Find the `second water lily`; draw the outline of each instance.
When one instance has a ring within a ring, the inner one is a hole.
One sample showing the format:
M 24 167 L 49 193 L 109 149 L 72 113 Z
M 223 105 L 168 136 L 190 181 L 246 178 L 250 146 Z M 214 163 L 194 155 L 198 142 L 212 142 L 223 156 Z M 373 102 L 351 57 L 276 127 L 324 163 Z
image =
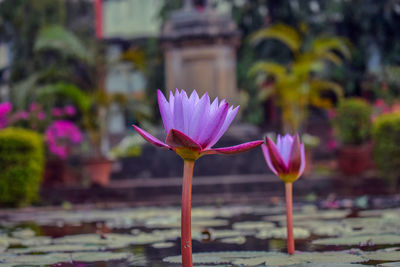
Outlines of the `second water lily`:
M 300 143 L 300 140 L 297 134 L 293 136 L 287 134 L 282 137 L 278 135 L 276 145 L 270 138 L 266 138 L 265 144 L 262 145 L 263 152 L 267 164 L 273 173 L 280 177 L 285 183 L 286 205 L 287 229 L 287 248 L 289 254 L 294 254 L 295 247 L 294 244 L 292 214 L 292 185 L 303 173 L 306 165 L 304 144 Z

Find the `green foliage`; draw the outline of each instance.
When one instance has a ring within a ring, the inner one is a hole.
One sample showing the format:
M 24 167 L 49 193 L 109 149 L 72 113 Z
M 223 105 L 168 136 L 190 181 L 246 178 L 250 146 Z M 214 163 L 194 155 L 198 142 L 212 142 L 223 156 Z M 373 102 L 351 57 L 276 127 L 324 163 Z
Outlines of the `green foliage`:
M 88 112 L 90 108 L 92 99 L 85 93 L 80 89 L 74 85 L 60 82 L 56 84 L 51 84 L 39 87 L 35 90 L 36 95 L 40 100 L 40 102 L 45 103 L 43 102 L 48 101 L 49 97 L 57 97 L 66 98 L 73 101 L 79 108 L 82 112 Z
M 337 65 L 342 65 L 342 55 L 345 59 L 350 57 L 350 51 L 348 42 L 344 38 L 338 37 L 334 37 L 318 36 L 312 39 L 311 46 L 308 46 L 308 35 L 302 33 L 287 25 L 281 24 L 277 24 L 255 32 L 249 39 L 255 44 L 265 39 L 274 39 L 280 41 L 288 47 L 293 55 L 293 59 L 289 64 L 267 61 L 256 62 L 251 68 L 249 72 L 250 76 L 259 76 L 261 90 L 259 97 L 262 101 L 273 96 L 282 110 L 282 117 L 283 127 L 285 132 L 298 132 L 307 118 L 308 114 L 308 109 L 310 105 L 322 108 L 330 108 L 332 104 L 330 99 L 322 96 L 324 91 L 330 91 L 334 93 L 337 98 L 341 98 L 343 94 L 343 90 L 340 85 L 332 81 L 322 78 L 326 63 Z
M 92 61 L 88 51 L 80 40 L 72 33 L 67 30 L 63 27 L 59 25 L 53 25 L 51 26 L 47 26 L 41 29 L 35 42 L 34 47 L 34 51 L 50 50 L 54 50 L 59 52 L 68 57 L 73 57 L 78 58 L 84 61 Z
M 27 130 L 15 128 L 8 128 L 0 131 L 0 203 L 6 205 L 22 205 L 31 203 L 38 200 L 38 194 L 39 188 L 42 178 L 44 166 L 44 147 L 42 137 L 35 132 Z
M 334 124 L 337 136 L 340 142 L 345 145 L 359 145 L 364 143 L 368 141 L 370 137 L 371 131 L 371 118 L 372 108 L 365 100 L 356 98 L 350 98 L 341 101 L 337 109 L 337 114 L 334 120 Z
M 374 161 L 381 177 L 388 180 L 393 185 L 397 185 L 400 174 L 400 148 L 399 144 L 400 130 L 400 114 L 396 113 L 390 114 L 385 114 L 377 118 L 373 125 L 372 133 L 372 137 L 374 142 Z
M 42 0 L 38 1 L 24 0 L 5 0 L 0 3 L 0 39 L 13 42 L 13 56 L 11 70 L 11 81 L 15 82 L 25 78 L 27 76 L 36 71 L 39 59 L 34 56 L 33 48 L 36 37 L 41 28 L 47 25 L 58 24 L 64 24 L 66 17 L 65 0 Z

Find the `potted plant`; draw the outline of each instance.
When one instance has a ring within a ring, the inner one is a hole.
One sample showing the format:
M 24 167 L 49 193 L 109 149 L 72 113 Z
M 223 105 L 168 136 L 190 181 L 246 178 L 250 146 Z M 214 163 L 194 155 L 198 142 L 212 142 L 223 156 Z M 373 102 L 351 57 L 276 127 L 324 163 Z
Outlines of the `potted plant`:
M 373 148 L 373 157 L 375 165 L 378 171 L 379 176 L 388 181 L 391 187 L 395 192 L 397 189 L 399 184 L 400 172 L 400 148 L 399 144 L 400 128 L 400 112 L 385 114 L 380 116 L 374 121 L 372 130 Z
M 371 164 L 371 149 L 372 149 L 370 141 L 371 131 L 371 120 L 372 108 L 365 100 L 357 98 L 349 98 L 340 102 L 336 111 L 336 115 L 333 119 L 335 134 L 339 142 L 338 154 L 338 166 L 341 172 L 347 175 L 356 175 L 361 173 L 367 169 Z
M 264 29 L 258 30 L 251 36 L 250 40 L 255 44 L 261 43 L 261 41 L 275 39 L 286 45 L 292 53 L 293 56 L 291 61 L 282 63 L 281 57 L 271 61 L 270 59 L 255 62 L 249 71 L 249 75 L 255 77 L 260 89 L 259 97 L 261 101 L 265 101 L 271 97 L 280 109 L 283 132 L 291 132 L 289 133 L 301 132 L 308 117 L 309 107 L 329 108 L 333 105 L 331 99 L 323 95 L 328 91 L 335 94 L 339 100 L 343 94 L 343 89 L 339 84 L 325 78 L 326 66 L 327 62 L 338 65 L 342 64 L 342 59 L 335 54 L 338 53 L 347 59 L 350 58 L 350 51 L 348 41 L 341 37 L 331 36 L 333 37 L 319 36 L 312 38 L 307 32 L 303 32 L 284 24 L 275 24 Z
M 83 123 L 87 131 L 88 140 L 87 144 L 88 144 L 83 162 L 84 173 L 89 177 L 91 185 L 105 186 L 109 184 L 113 161 L 108 154 L 107 138 L 106 134 L 107 116 L 107 111 L 110 104 L 114 101 L 119 98 L 100 90 L 92 95 L 91 107 L 83 115 Z

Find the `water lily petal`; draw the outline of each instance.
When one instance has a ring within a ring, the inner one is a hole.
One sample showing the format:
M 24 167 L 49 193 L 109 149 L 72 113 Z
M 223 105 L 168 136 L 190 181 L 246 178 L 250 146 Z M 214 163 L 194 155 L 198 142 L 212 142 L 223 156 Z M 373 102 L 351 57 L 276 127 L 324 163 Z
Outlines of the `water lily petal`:
M 229 127 L 236 115 L 239 109 L 239 107 L 238 105 L 235 109 L 231 109 L 234 108 L 231 106 L 228 111 L 227 115 L 224 122 L 217 135 L 211 141 L 208 146 L 211 147 L 216 143 L 218 142 L 218 141 L 226 131 Z
M 193 139 L 193 140 L 197 140 L 198 136 L 199 136 L 202 129 L 201 127 L 204 125 L 205 120 L 204 116 L 209 113 L 208 112 L 210 104 L 210 100 L 208 94 L 209 93 L 205 93 L 200 99 L 194 108 L 191 120 L 191 126 L 189 130 L 189 135 L 187 135 Z
M 262 150 L 266 161 L 268 166 L 273 173 L 277 175 L 278 175 L 278 174 L 271 162 L 270 155 L 269 157 L 269 152 L 267 146 L 264 144 L 262 144 Z
M 301 165 L 301 147 L 299 138 L 297 134 L 293 136 L 292 143 L 292 144 L 289 156 L 289 160 L 288 171 L 290 173 L 299 173 L 299 172 Z
M 169 146 L 158 139 L 150 134 L 139 127 L 135 125 L 132 125 L 135 130 L 146 140 L 152 144 L 159 147 L 166 148 L 170 148 Z
M 164 126 L 166 133 L 168 133 L 170 129 L 171 129 L 173 125 L 172 120 L 172 114 L 170 108 L 170 106 L 168 102 L 161 91 L 159 90 L 157 90 L 158 103 L 161 116 Z
M 305 151 L 304 144 L 301 144 L 301 163 L 299 173 L 299 175 L 300 177 L 303 173 L 305 169 L 306 163 Z
M 182 98 L 183 98 L 181 93 L 179 93 L 178 89 L 176 89 L 174 99 L 174 108 L 173 115 L 174 125 L 174 129 L 176 129 L 182 132 L 184 131 L 184 118 L 183 109 Z
M 234 146 L 221 148 L 217 148 L 205 150 L 202 153 L 202 155 L 211 154 L 219 154 L 228 155 L 240 153 L 245 152 L 254 148 L 262 144 L 264 142 L 261 140 L 256 140 L 258 141 L 253 141 Z
M 278 174 L 282 174 L 287 173 L 287 166 L 283 160 L 280 153 L 277 148 L 273 142 L 270 138 L 267 138 L 266 140 L 266 144 L 271 162 Z
M 292 147 L 293 139 L 291 135 L 287 134 L 285 136 L 281 137 L 278 135 L 277 144 L 277 148 L 283 160 L 287 167 L 289 165 L 290 155 Z
M 177 130 L 173 129 L 171 129 L 168 134 L 166 139 L 166 143 L 170 146 L 174 148 L 186 148 L 199 151 L 201 150 L 201 146 L 195 141 L 183 133 Z
M 193 106 L 192 106 L 188 97 L 185 91 L 182 90 L 182 98 L 183 116 L 183 134 L 184 132 L 187 136 L 189 133 L 190 124 L 193 108 Z
M 222 126 L 226 118 L 228 112 L 229 104 L 226 102 L 223 106 L 219 107 L 213 116 L 210 120 L 207 126 L 203 131 L 203 134 L 201 139 L 199 139 L 199 143 L 201 144 L 203 148 L 205 148 L 212 147 L 208 144 L 215 138 Z

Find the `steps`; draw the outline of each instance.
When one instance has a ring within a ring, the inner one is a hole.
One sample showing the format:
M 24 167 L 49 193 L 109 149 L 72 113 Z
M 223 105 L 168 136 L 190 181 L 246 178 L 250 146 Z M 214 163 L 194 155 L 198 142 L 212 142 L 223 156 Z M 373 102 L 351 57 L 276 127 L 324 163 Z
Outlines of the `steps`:
M 148 203 L 179 204 L 181 196 L 181 177 L 169 177 L 167 178 L 143 178 L 116 180 L 112 181 L 107 187 L 96 187 L 86 188 L 82 187 L 56 188 L 43 188 L 41 192 L 42 200 L 45 204 L 60 204 L 65 201 L 73 203 L 127 202 L 139 205 Z M 273 175 L 255 175 L 199 176 L 195 176 L 193 181 L 192 200 L 193 204 L 214 204 L 220 202 L 238 202 L 245 203 L 266 201 L 270 197 L 278 196 L 282 197 L 284 193 L 283 182 Z M 367 178 L 355 177 L 348 179 L 327 177 L 321 178 L 305 177 L 294 183 L 294 197 L 299 198 L 313 192 L 323 198 L 333 193 L 339 196 L 345 196 L 350 195 L 354 196 L 367 194 L 372 195 L 386 194 L 387 189 L 383 181 L 375 178 Z

